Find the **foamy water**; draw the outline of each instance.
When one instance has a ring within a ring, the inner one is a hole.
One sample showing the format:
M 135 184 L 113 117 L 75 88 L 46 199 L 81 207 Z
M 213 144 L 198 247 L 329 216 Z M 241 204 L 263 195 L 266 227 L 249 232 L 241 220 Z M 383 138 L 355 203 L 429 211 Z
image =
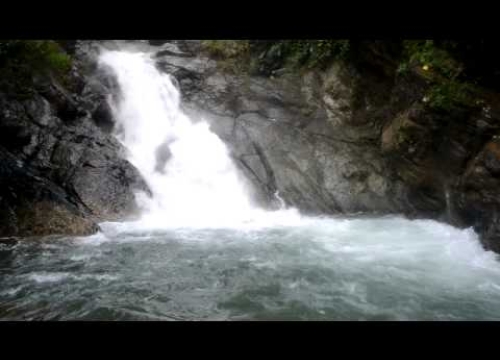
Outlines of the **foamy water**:
M 500 320 L 500 266 L 496 254 L 482 250 L 475 233 L 432 221 L 420 220 L 411 221 L 397 217 L 368 219 L 316 218 L 300 224 L 252 228 L 196 228 L 150 229 L 105 225 L 102 233 L 85 238 L 43 240 L 6 245 L 0 248 L 0 319 L 47 319 L 126 320 L 348 320 Z

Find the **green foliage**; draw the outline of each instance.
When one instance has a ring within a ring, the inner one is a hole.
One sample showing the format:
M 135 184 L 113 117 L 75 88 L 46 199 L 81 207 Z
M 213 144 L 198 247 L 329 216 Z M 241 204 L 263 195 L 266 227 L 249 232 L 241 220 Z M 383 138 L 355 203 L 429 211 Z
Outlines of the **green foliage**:
M 274 43 L 269 51 L 270 53 L 275 54 L 283 58 L 288 66 L 295 68 L 324 68 L 328 63 L 334 59 L 338 59 L 345 58 L 350 48 L 350 44 L 349 40 L 286 40 Z
M 410 70 L 410 67 L 408 62 L 404 61 L 400 63 L 397 70 L 397 73 L 401 74 L 406 73 Z
M 453 80 L 446 80 L 433 86 L 430 90 L 428 96 L 429 105 L 434 108 L 447 111 L 451 111 L 461 107 L 473 107 L 478 105 L 478 98 L 477 89 L 473 86 L 467 83 Z
M 55 41 L 43 40 L 2 40 L 0 43 L 0 88 L 10 92 L 10 91 L 22 94 L 28 92 L 34 75 L 39 74 L 52 74 L 63 80 L 71 68 L 72 60 L 60 47 Z
M 417 66 L 426 67 L 433 73 L 439 76 L 443 76 L 449 79 L 456 78 L 463 70 L 459 63 L 446 51 L 436 46 L 435 42 L 432 40 L 409 40 L 403 41 L 403 45 L 406 59 L 405 58 L 406 67 Z
M 470 83 L 460 80 L 460 76 L 464 69 L 463 65 L 452 56 L 448 51 L 443 48 L 438 46 L 434 40 L 408 40 L 403 42 L 403 57 L 398 69 L 398 73 L 404 73 L 413 70 L 418 72 L 429 80 L 431 86 L 426 97 L 427 103 L 430 107 L 441 110 L 448 111 L 456 110 L 457 108 L 470 107 L 476 106 L 478 101 L 478 90 Z
M 246 71 L 264 66 L 268 63 L 295 69 L 306 68 L 323 68 L 329 64 L 332 60 L 344 58 L 348 53 L 350 48 L 350 44 L 349 40 L 290 40 L 268 41 L 228 40 L 210 40 L 206 41 L 202 41 L 202 49 L 210 55 L 220 60 L 219 65 L 226 69 L 237 71 Z M 263 56 L 256 56 L 259 54 Z
M 245 40 L 206 40 L 201 42 L 202 49 L 209 53 L 213 56 L 221 58 L 233 58 L 248 54 L 250 47 L 249 41 Z

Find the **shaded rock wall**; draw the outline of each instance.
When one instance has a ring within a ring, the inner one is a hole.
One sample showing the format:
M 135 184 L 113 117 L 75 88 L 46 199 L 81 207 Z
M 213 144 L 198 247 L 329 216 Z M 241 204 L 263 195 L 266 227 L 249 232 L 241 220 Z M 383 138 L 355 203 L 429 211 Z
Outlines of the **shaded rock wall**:
M 309 213 L 396 213 L 414 217 L 425 217 L 446 221 L 458 226 L 473 226 L 481 235 L 487 247 L 499 251 L 500 243 L 498 236 L 498 157 L 496 136 L 500 122 L 498 93 L 484 93 L 484 106 L 479 109 L 456 109 L 452 111 L 439 111 L 426 105 L 425 95 L 430 85 L 426 78 L 415 72 L 401 74 L 397 72 L 396 50 L 381 42 L 375 42 L 358 51 L 355 62 L 334 63 L 325 70 L 295 71 L 280 69 L 268 71 L 275 76 L 261 76 L 221 70 L 217 60 L 205 56 L 198 41 L 167 41 L 152 47 L 157 53 L 158 67 L 171 74 L 177 79 L 187 111 L 206 118 L 215 132 L 230 146 L 233 155 L 241 170 L 253 184 L 260 202 L 274 207 L 276 191 L 289 204 Z
M 8 94 L 0 94 L 0 156 L 2 160 L 0 170 L 1 235 L 60 233 L 89 233 L 96 230 L 95 221 L 123 219 L 134 214 L 135 207 L 133 191 L 148 188 L 136 170 L 124 159 L 122 146 L 110 135 L 114 124 L 106 99 L 118 94 L 113 78 L 98 69 L 94 57 L 100 46 L 117 49 L 124 46 L 154 52 L 158 67 L 173 76 L 182 93 L 184 109 L 195 118 L 205 118 L 229 147 L 236 163 L 253 190 L 255 200 L 264 207 L 278 207 L 277 193 L 289 205 L 314 214 L 354 213 L 385 214 L 404 214 L 410 217 L 425 217 L 446 221 L 458 226 L 473 226 L 480 233 L 486 247 L 500 251 L 498 180 L 500 172 L 500 121 L 499 94 L 493 90 L 484 93 L 484 105 L 480 108 L 439 111 L 428 106 L 425 99 L 429 86 L 428 80 L 418 72 L 398 73 L 397 50 L 382 42 L 373 42 L 358 49 L 353 60 L 333 63 L 324 70 L 294 71 L 284 68 L 263 69 L 261 75 L 226 71 L 219 61 L 204 55 L 199 41 L 158 41 L 103 42 L 81 41 L 64 44 L 76 59 L 70 87 L 61 85 L 52 79 L 38 79 L 34 96 L 24 100 L 10 99 Z
M 106 97 L 112 92 L 106 86 L 106 78 L 98 75 L 95 70 L 84 72 L 87 59 L 77 59 L 68 83 L 63 86 L 56 79 L 44 76 L 34 80 L 32 96 L 22 99 L 0 92 L 0 165 L 0 236 L 16 236 L 58 234 L 87 234 L 97 231 L 97 221 L 122 219 L 132 215 L 135 210 L 134 190 L 148 188 L 135 168 L 124 159 L 122 146 L 109 134 L 110 114 L 106 104 Z

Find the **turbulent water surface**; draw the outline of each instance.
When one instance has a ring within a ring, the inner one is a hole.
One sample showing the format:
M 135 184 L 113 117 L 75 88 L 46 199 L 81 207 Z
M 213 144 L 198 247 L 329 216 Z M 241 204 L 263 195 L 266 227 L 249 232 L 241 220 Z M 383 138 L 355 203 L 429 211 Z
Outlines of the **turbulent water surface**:
M 5 319 L 172 320 L 248 320 L 252 319 L 313 320 L 417 320 L 500 319 L 500 266 L 494 254 L 482 250 L 473 231 L 463 231 L 431 221 L 410 221 L 398 218 L 379 219 L 302 219 L 298 224 L 246 229 L 195 229 L 185 228 L 151 231 L 129 224 L 103 224 L 104 233 L 82 239 L 49 239 L 30 242 L 4 243 L 0 249 L 0 318 Z
M 494 253 L 483 250 L 473 230 L 461 230 L 429 220 L 408 220 L 397 217 L 376 218 L 306 217 L 282 203 L 282 209 L 267 212 L 253 205 L 245 183 L 237 171 L 224 144 L 202 119 L 190 119 L 181 110 L 180 95 L 169 75 L 160 73 L 149 54 L 126 51 L 104 51 L 100 58 L 101 65 L 115 75 L 120 89 L 111 103 L 116 123 L 116 136 L 128 150 L 127 159 L 137 167 L 149 185 L 152 194 L 137 193 L 137 201 L 142 210 L 142 218 L 131 222 L 101 224 L 102 231 L 94 236 L 83 238 L 59 237 L 0 241 L 0 319 L 76 320 L 256 320 L 465 320 L 500 319 L 500 264 Z

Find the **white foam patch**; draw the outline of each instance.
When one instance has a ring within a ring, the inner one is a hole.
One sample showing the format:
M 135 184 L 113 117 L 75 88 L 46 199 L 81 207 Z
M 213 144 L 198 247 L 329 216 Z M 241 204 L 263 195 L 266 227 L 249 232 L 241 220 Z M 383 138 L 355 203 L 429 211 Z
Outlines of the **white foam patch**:
M 36 273 L 29 275 L 29 279 L 34 281 L 38 283 L 45 283 L 58 282 L 68 278 L 71 277 L 71 273 Z
M 107 281 L 111 281 L 119 279 L 119 276 L 112 275 L 106 274 L 85 274 L 77 275 L 65 272 L 41 272 L 39 273 L 34 273 L 29 275 L 28 278 L 33 281 L 40 284 L 58 282 L 69 279 L 78 281 L 87 280 Z
M 111 240 L 106 234 L 102 232 L 99 232 L 95 234 L 90 236 L 77 238 L 77 239 L 76 243 L 80 245 L 91 245 L 98 246 L 104 243 L 111 241 Z
M 25 286 L 18 286 L 13 288 L 7 289 L 1 292 L 0 293 L 3 297 L 5 295 L 9 296 L 13 296 L 19 293 L 24 287 Z
M 70 257 L 70 260 L 73 261 L 84 261 L 89 260 L 96 257 L 100 257 L 102 255 L 98 253 L 88 253 L 86 254 L 74 255 Z

